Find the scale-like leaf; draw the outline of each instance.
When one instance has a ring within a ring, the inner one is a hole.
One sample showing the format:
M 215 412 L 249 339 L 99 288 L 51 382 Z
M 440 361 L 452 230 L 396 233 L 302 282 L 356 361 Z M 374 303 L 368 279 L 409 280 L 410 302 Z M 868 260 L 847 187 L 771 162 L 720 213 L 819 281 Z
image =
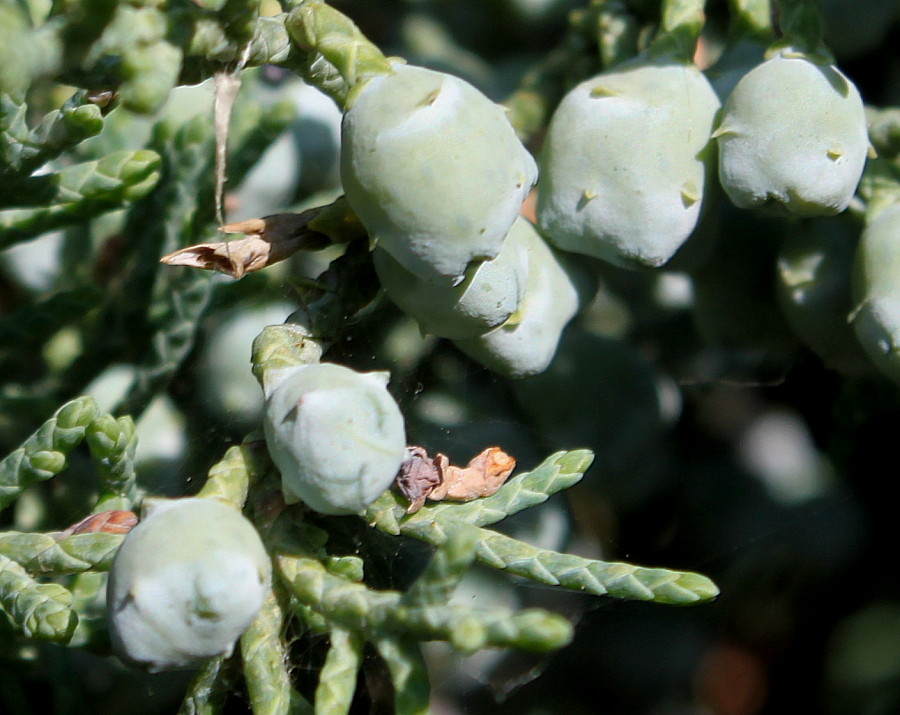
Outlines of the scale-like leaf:
M 7 531 L 0 533 L 0 554 L 18 563 L 32 575 L 56 576 L 92 570 L 105 571 L 109 569 L 116 552 L 124 537 L 123 535 L 103 532 L 76 534 L 69 536 L 57 536 L 50 534 Z
M 364 640 L 358 633 L 334 627 L 330 632 L 330 647 L 320 673 L 315 696 L 315 715 L 342 715 L 349 712 L 356 686 L 357 675 L 362 659 Z
M 26 177 L 49 161 L 58 157 L 63 152 L 74 147 L 82 141 L 99 133 L 103 125 L 100 107 L 88 101 L 88 91 L 81 90 L 70 97 L 59 110 L 54 110 L 46 114 L 38 126 L 31 129 L 26 121 L 29 108 L 24 101 L 17 101 L 10 95 L 0 95 L 0 176 L 6 181 Z
M 159 180 L 159 156 L 151 150 L 117 152 L 102 159 L 66 167 L 56 173 L 33 177 L 11 187 L 2 201 L 6 206 L 27 203 L 25 207 L 0 210 L 0 249 L 51 230 L 63 227 L 120 207 L 148 193 Z
M 270 589 L 256 617 L 241 637 L 241 658 L 250 702 L 254 715 L 305 715 L 312 712 L 312 706 L 292 687 L 290 675 L 287 669 L 288 661 L 287 647 L 283 639 L 284 610 L 275 592 Z
M 15 625 L 26 637 L 63 643 L 70 639 L 77 623 L 77 616 L 72 608 L 73 595 L 61 585 L 53 583 L 41 584 L 33 580 L 20 565 L 0 554 L 0 606 L 7 614 Z
M 375 644 L 379 653 L 384 660 L 390 673 L 394 691 L 394 715 L 425 715 L 429 714 L 430 691 L 427 669 L 418 644 L 415 640 L 389 637 L 378 639 Z
M 22 446 L 0 461 L 0 510 L 14 501 L 22 491 L 33 483 L 51 478 L 64 469 L 66 454 L 82 440 L 88 426 L 97 415 L 97 407 L 91 397 L 80 397 L 65 404 L 30 437 Z

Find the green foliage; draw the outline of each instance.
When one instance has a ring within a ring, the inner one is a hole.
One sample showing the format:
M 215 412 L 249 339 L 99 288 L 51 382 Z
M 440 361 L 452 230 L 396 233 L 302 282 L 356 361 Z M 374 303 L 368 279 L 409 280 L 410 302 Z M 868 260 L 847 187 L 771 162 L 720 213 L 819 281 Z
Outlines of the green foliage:
M 48 420 L 19 448 L 0 461 L 0 508 L 4 508 L 14 501 L 24 489 L 37 482 L 49 479 L 62 471 L 66 465 L 66 456 L 84 437 L 88 427 L 97 415 L 96 405 L 91 398 L 84 397 L 65 404 Z
M 117 549 L 123 538 L 121 534 L 97 533 L 76 534 L 62 537 L 51 534 L 5 531 L 0 536 L 0 549 L 5 556 L 25 568 L 30 574 L 44 576 L 53 576 L 76 573 L 90 570 L 107 571 Z
M 0 604 L 13 623 L 25 637 L 66 643 L 71 636 L 77 624 L 77 616 L 72 607 L 73 597 L 70 591 L 57 584 L 39 584 L 28 575 L 27 571 L 13 561 L 0 554 Z
M 31 238 L 47 231 L 73 224 L 85 218 L 123 206 L 126 202 L 139 198 L 151 190 L 159 178 L 159 158 L 153 151 L 140 150 L 135 152 L 117 152 L 99 160 L 66 167 L 56 173 L 27 178 L 17 185 L 12 185 L 4 201 L 14 205 L 22 202 L 35 203 L 39 206 L 0 210 L 0 247 L 4 248 L 16 242 Z

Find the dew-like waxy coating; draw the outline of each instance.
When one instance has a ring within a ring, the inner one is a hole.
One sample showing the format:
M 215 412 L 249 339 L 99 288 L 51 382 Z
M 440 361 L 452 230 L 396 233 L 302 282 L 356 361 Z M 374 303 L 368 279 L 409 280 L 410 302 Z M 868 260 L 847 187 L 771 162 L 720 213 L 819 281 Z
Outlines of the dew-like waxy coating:
M 719 149 L 719 178 L 724 189 L 734 204 L 742 209 L 772 203 L 800 216 L 830 215 L 845 210 L 859 182 L 869 147 L 863 104 L 856 87 L 834 66 L 816 64 L 802 57 L 787 57 L 779 54 L 753 69 L 738 82 L 725 104 L 721 124 L 715 133 Z
M 350 514 L 360 512 L 390 486 L 405 456 L 406 441 L 403 417 L 397 404 L 386 388 L 389 375 L 385 372 L 360 373 L 339 365 L 318 363 L 288 369 L 268 395 L 265 411 L 264 427 L 269 453 L 282 475 L 282 488 L 286 503 L 301 501 L 314 510 L 328 514 Z
M 554 252 L 526 219 L 519 219 L 511 231 L 518 234 L 517 239 L 526 246 L 528 257 L 528 276 L 524 296 L 517 311 L 507 322 L 482 336 L 456 341 L 457 346 L 473 358 L 494 371 L 509 377 L 518 378 L 543 372 L 553 359 L 563 330 L 579 309 L 591 291 L 593 280 L 564 257 Z
M 413 66 L 394 64 L 394 73 L 373 78 L 359 91 L 345 115 L 342 128 L 341 176 L 347 199 L 373 239 L 406 268 L 424 279 L 458 281 L 471 261 L 497 257 L 503 241 L 537 175 L 535 161 L 518 140 L 501 107 L 457 77 Z
M 900 203 L 884 209 L 868 222 L 862 234 L 854 265 L 853 288 L 855 307 L 852 317 L 853 326 L 860 343 L 877 368 L 896 382 L 900 384 L 900 281 Z
M 517 309 L 524 294 L 528 267 L 528 253 L 521 237 L 521 231 L 512 230 L 505 241 L 501 252 L 495 259 L 470 266 L 462 283 L 455 286 L 446 283 L 421 280 L 404 268 L 386 251 L 377 247 L 373 252 L 373 260 L 380 281 L 387 294 L 399 308 L 417 320 L 424 332 L 451 339 L 476 337 L 503 323 Z
M 110 571 L 107 599 L 111 639 L 114 650 L 124 661 L 144 666 L 153 671 L 197 667 L 210 657 L 230 654 L 236 641 L 254 618 L 262 603 L 270 576 L 270 561 L 255 528 L 237 509 L 209 499 L 187 498 L 172 500 L 155 500 L 146 505 L 144 518 L 126 537 L 117 553 Z
M 711 166 L 711 133 L 720 103 L 708 81 L 693 64 L 639 59 L 577 85 L 565 96 L 553 116 L 544 145 L 537 208 L 539 225 L 549 240 L 561 249 L 593 256 L 624 266 L 663 264 L 678 250 L 698 222 Z

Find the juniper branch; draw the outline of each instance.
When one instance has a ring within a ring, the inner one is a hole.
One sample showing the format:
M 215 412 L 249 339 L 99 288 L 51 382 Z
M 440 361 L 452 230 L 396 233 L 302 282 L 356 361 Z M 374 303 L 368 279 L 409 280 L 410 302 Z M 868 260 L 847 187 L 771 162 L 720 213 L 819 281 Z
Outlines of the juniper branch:
M 255 482 L 264 471 L 265 467 L 261 462 L 262 455 L 254 452 L 262 447 L 262 443 L 245 443 L 228 448 L 220 461 L 210 468 L 206 481 L 196 496 L 207 498 L 211 498 L 226 502 L 240 509 L 247 500 L 251 484 Z
M 427 715 L 430 711 L 429 706 L 430 692 L 427 669 L 422 657 L 419 644 L 414 640 L 391 637 L 386 637 L 375 641 L 376 648 L 388 667 L 394 691 L 394 711 L 396 715 Z
M 26 177 L 47 162 L 58 157 L 62 152 L 72 148 L 86 139 L 99 133 L 103 125 L 100 107 L 90 102 L 86 91 L 79 91 L 66 101 L 60 109 L 47 113 L 37 127 L 31 129 L 27 121 L 28 105 L 23 101 L 15 101 L 11 95 L 0 95 L 0 177 L 7 181 Z
M 257 616 L 240 638 L 243 671 L 253 715 L 305 715 L 312 712 L 312 706 L 292 687 L 287 666 L 288 653 L 283 638 L 285 612 L 275 591 L 270 589 Z
M 69 591 L 59 584 L 40 584 L 33 580 L 20 565 L 0 554 L 0 606 L 7 614 L 15 625 L 26 637 L 63 643 L 70 639 L 77 623 L 77 616 L 72 608 L 73 596 Z
M 76 628 L 68 645 L 72 647 L 97 646 L 105 648 L 108 641 L 108 635 L 106 627 L 105 590 L 107 581 L 105 573 L 97 571 L 84 571 L 73 578 L 70 588 L 74 600 L 73 609 L 79 616 Z
M 126 508 L 130 506 L 136 494 L 136 476 L 134 463 L 137 440 L 134 423 L 130 416 L 117 418 L 104 413 L 91 422 L 87 429 L 85 436 L 101 482 L 98 506 L 102 508 L 111 508 L 110 504 L 115 504 L 116 508 Z
M 223 703 L 227 694 L 227 686 L 224 674 L 225 669 L 223 657 L 211 659 L 197 674 L 189 687 L 179 710 L 179 715 L 219 715 Z
M 567 621 L 559 616 L 542 611 L 512 613 L 503 609 L 480 613 L 469 608 L 451 606 L 407 608 L 402 601 L 403 594 L 395 591 L 377 591 L 329 573 L 318 559 L 279 553 L 274 560 L 279 574 L 298 601 L 324 616 L 332 626 L 364 632 L 369 639 L 376 640 L 387 635 L 409 637 L 421 640 L 445 640 L 467 652 L 488 646 L 522 648 L 534 650 L 552 650 L 566 644 L 571 636 L 571 628 Z M 474 638 L 469 634 L 477 630 Z
M 0 249 L 50 230 L 62 227 L 119 207 L 144 195 L 154 186 L 159 178 L 159 157 L 151 150 L 116 152 L 98 160 L 66 167 L 57 173 L 32 177 L 12 187 L 2 202 L 8 205 L 19 200 L 32 205 L 20 208 L 12 208 L 0 211 Z
M 413 608 L 426 608 L 430 606 L 442 606 L 448 602 L 454 590 L 465 573 L 474 560 L 478 533 L 473 529 L 460 528 L 453 532 L 441 548 L 437 549 L 423 572 L 404 594 L 401 601 L 403 605 Z
M 81 442 L 89 425 L 97 415 L 97 407 L 91 397 L 80 397 L 65 404 L 30 437 L 22 446 L 0 461 L 0 509 L 4 508 L 17 498 L 22 491 L 32 484 L 49 479 L 63 470 L 66 464 L 66 454 Z
M 329 267 L 317 280 L 317 287 L 307 292 L 304 306 L 290 316 L 283 325 L 266 327 L 254 341 L 252 352 L 253 372 L 264 388 L 272 381 L 277 381 L 278 371 L 295 366 L 318 362 L 322 355 L 343 333 L 351 325 L 374 304 L 379 288 L 365 240 L 358 239 L 349 244 L 344 254 L 332 262 Z M 352 223 L 348 227 L 349 232 L 356 230 Z M 335 230 L 337 225 L 331 224 L 328 229 Z
M 711 580 L 701 574 L 638 566 L 632 564 L 600 561 L 538 548 L 488 529 L 478 529 L 477 560 L 481 563 L 537 582 L 592 594 L 678 605 L 685 605 L 709 600 L 718 596 L 719 590 Z M 459 524 L 450 518 L 429 522 L 416 522 L 401 526 L 401 533 L 418 538 L 434 545 L 442 544 Z
M 380 50 L 367 39 L 347 16 L 317 0 L 300 3 L 286 18 L 285 25 L 292 40 L 299 49 L 307 54 L 306 63 L 306 77 L 310 82 L 329 95 L 340 105 L 344 106 L 352 102 L 353 92 L 374 76 L 392 73 L 390 64 Z
M 103 532 L 76 534 L 65 537 L 51 534 L 5 531 L 0 533 L 0 555 L 16 562 L 32 575 L 55 576 L 78 573 L 91 570 L 108 571 L 116 551 L 125 536 Z
M 315 696 L 315 715 L 340 715 L 349 712 L 356 686 L 357 674 L 361 663 L 364 640 L 358 633 L 340 628 L 333 628 L 330 632 L 330 647 L 320 673 Z

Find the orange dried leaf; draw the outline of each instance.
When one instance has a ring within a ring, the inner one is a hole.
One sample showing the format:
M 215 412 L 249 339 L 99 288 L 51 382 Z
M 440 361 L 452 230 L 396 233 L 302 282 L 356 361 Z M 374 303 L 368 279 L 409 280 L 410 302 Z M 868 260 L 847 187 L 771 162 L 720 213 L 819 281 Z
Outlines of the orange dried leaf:
M 111 510 L 91 515 L 71 526 L 61 533 L 63 537 L 78 534 L 104 532 L 102 533 L 121 534 L 128 533 L 138 522 L 137 516 L 132 511 L 116 510 Z
M 475 457 L 463 468 L 450 465 L 446 456 L 441 454 L 436 455 L 435 460 L 442 474 L 442 483 L 428 494 L 428 499 L 437 501 L 446 499 L 460 501 L 467 501 L 492 495 L 503 485 L 515 468 L 516 460 L 498 447 L 489 447 Z

